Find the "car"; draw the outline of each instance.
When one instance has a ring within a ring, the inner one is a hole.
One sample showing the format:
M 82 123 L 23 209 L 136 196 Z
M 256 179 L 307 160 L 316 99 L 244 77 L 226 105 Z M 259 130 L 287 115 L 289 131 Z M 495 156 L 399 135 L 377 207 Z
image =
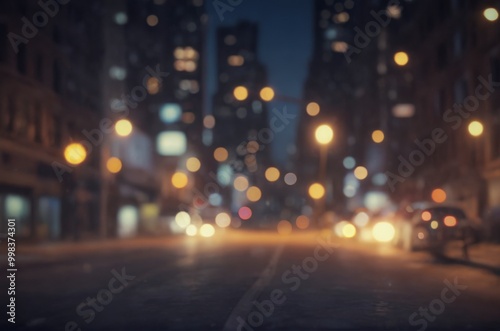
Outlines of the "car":
M 394 244 L 408 251 L 425 250 L 435 253 L 441 253 L 445 246 L 452 241 L 470 241 L 470 237 L 476 237 L 476 226 L 467 217 L 462 208 L 451 205 L 447 205 L 427 203 L 415 203 L 408 206 L 398 213 L 394 219 L 394 223 L 396 230 L 396 234 L 393 241 Z

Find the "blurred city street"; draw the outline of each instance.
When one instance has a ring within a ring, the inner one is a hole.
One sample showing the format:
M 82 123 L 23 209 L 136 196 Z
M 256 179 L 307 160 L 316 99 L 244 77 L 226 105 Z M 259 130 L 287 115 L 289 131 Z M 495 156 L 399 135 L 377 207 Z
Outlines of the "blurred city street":
M 211 238 L 193 237 L 164 237 L 67 244 L 63 243 L 34 247 L 19 247 L 17 280 L 18 328 L 24 330 L 73 330 L 66 325 L 74 321 L 83 330 L 315 330 L 348 330 L 379 329 L 417 330 L 423 325 L 409 323 L 410 316 L 424 306 L 430 312 L 427 330 L 497 329 L 500 292 L 498 255 L 474 264 L 489 247 L 479 247 L 471 250 L 471 263 L 459 259 L 437 260 L 426 253 L 407 253 L 385 245 L 365 244 L 329 237 L 316 231 L 301 232 L 287 236 L 259 231 L 228 230 Z M 122 275 L 127 285 L 104 305 L 97 304 L 92 320 L 87 325 L 84 315 L 78 316 L 76 308 L 88 298 L 103 296 L 98 291 L 113 287 L 118 288 L 120 283 L 107 285 L 114 276 L 113 269 Z M 444 295 L 452 302 L 444 303 L 444 310 L 435 316 L 432 312 L 440 310 L 440 303 L 429 309 L 432 300 L 442 300 L 442 290 L 455 283 L 456 287 Z M 271 308 L 263 304 L 265 314 L 251 314 L 259 311 L 254 302 L 262 303 L 272 297 L 277 303 Z M 420 323 L 426 318 L 422 315 L 414 318 L 414 323 Z M 301 270 L 294 272 L 293 266 L 302 266 Z

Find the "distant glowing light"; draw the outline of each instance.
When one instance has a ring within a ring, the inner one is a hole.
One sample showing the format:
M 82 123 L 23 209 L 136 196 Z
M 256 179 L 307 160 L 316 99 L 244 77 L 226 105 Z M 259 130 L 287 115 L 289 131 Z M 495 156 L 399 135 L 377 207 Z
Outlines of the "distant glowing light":
M 228 227 L 231 223 L 231 218 L 229 214 L 222 212 L 218 214 L 217 214 L 215 218 L 215 222 L 220 228 L 224 228 Z
M 301 216 L 298 216 L 295 222 L 298 229 L 304 230 L 308 228 L 310 224 L 310 221 L 308 217 L 304 215 L 299 215 Z
M 353 169 L 355 167 L 356 163 L 355 159 L 353 157 L 349 156 L 345 158 L 344 157 L 343 164 L 346 169 Z
M 325 190 L 324 186 L 318 183 L 314 183 L 309 187 L 308 192 L 310 196 L 310 197 L 316 200 L 321 199 L 325 194 Z
M 353 224 L 349 223 L 348 223 L 344 225 L 342 229 L 342 233 L 343 237 L 348 238 L 353 238 L 356 234 L 356 228 Z
M 160 109 L 159 115 L 162 122 L 167 123 L 167 124 L 176 122 L 180 120 L 181 119 L 182 111 L 180 105 L 171 103 L 168 103 L 163 105 Z
M 384 131 L 378 130 L 374 130 L 372 134 L 372 140 L 376 143 L 380 143 L 384 141 L 385 136 L 383 132 Z
M 215 233 L 215 228 L 210 224 L 203 224 L 200 228 L 200 235 L 203 237 L 207 237 L 205 238 L 212 237 Z
M 445 201 L 447 197 L 446 193 L 443 189 L 437 188 L 432 191 L 431 196 L 432 200 L 437 203 L 441 203 Z
M 209 196 L 209 203 L 214 206 L 219 206 L 221 205 L 223 200 L 221 195 L 218 193 L 211 193 Z
M 449 227 L 452 227 L 457 225 L 457 219 L 453 216 L 449 215 L 444 218 L 444 224 Z
M 290 235 L 293 229 L 291 223 L 286 220 L 281 220 L 277 225 L 277 230 L 280 235 Z
M 320 112 L 320 107 L 318 103 L 314 102 L 310 102 L 306 107 L 306 111 L 308 115 L 313 117 L 318 115 Z
M 208 115 L 204 117 L 203 122 L 204 127 L 208 129 L 213 129 L 215 125 L 215 119 L 213 115 Z
M 245 176 L 241 175 L 239 175 L 234 179 L 233 184 L 234 188 L 238 191 L 243 192 L 248 189 L 249 184 L 248 180 Z
M 117 134 L 118 135 L 124 137 L 125 137 L 131 134 L 132 130 L 132 125 L 130 121 L 125 119 L 121 119 L 115 123 L 115 130 Z
M 175 221 L 179 227 L 183 229 L 189 226 L 191 222 L 191 218 L 190 216 L 187 212 L 183 211 L 181 211 L 177 213 L 175 217 Z
M 270 182 L 274 182 L 278 180 L 280 176 L 280 171 L 275 167 L 270 167 L 266 169 L 265 174 L 265 178 Z
M 64 153 L 65 160 L 69 163 L 73 165 L 77 165 L 82 163 L 86 158 L 87 157 L 87 153 L 83 145 L 79 143 L 71 143 L 65 148 Z
M 372 233 L 375 240 L 379 242 L 387 242 L 392 241 L 395 235 L 395 229 L 393 225 L 391 223 L 387 222 L 378 222 L 373 228 L 373 229 Z
M 357 166 L 354 171 L 354 175 L 358 180 L 362 180 L 366 179 L 368 175 L 368 171 L 366 168 L 362 166 Z
M 315 131 L 315 137 L 318 143 L 325 145 L 330 143 L 333 139 L 334 135 L 333 129 L 328 125 L 324 124 L 318 127 Z
M 127 23 L 128 21 L 128 17 L 126 13 L 122 12 L 119 12 L 115 14 L 114 19 L 115 23 L 119 25 L 123 25 Z
M 182 172 L 175 172 L 171 179 L 172 185 L 176 188 L 181 189 L 187 186 L 188 182 L 188 178 L 186 174 Z
M 498 19 L 499 15 L 498 10 L 494 8 L 488 8 L 483 11 L 483 16 L 489 21 L 495 21 Z
M 353 223 L 357 226 L 359 227 L 363 227 L 367 225 L 369 221 L 369 217 L 367 213 L 363 212 L 359 212 L 353 219 Z
M 159 80 L 155 77 L 149 77 L 146 83 L 147 90 L 150 95 L 153 95 L 158 93 L 160 89 L 160 84 Z
M 432 221 L 430 226 L 431 226 L 432 229 L 437 229 L 439 227 L 439 223 L 435 220 L 433 221 Z
M 432 217 L 432 214 L 428 211 L 424 211 L 423 213 L 422 211 L 421 217 L 423 221 L 430 221 Z
M 228 61 L 227 61 L 230 66 L 241 66 L 243 65 L 245 61 L 244 62 L 244 57 L 240 55 L 232 55 L 228 57 Z
M 392 109 L 392 115 L 397 118 L 410 118 L 414 116 L 415 112 L 415 106 L 412 104 L 396 104 Z
M 482 123 L 478 121 L 472 121 L 468 126 L 468 130 L 471 135 L 475 137 L 482 135 L 484 128 Z
M 407 65 L 409 61 L 409 57 L 407 53 L 405 52 L 401 51 L 396 53 L 395 52 L 394 59 L 395 63 L 399 66 L 403 66 Z
M 233 93 L 234 97 L 239 101 L 243 101 L 247 99 L 248 95 L 248 91 L 246 87 L 242 86 L 238 86 L 234 89 Z
M 246 147 L 247 151 L 247 152 L 253 154 L 258 152 L 260 148 L 260 147 L 257 141 L 252 141 L 248 142 L 248 143 Z
M 333 41 L 331 45 L 331 47 L 334 52 L 341 53 L 345 53 L 348 51 L 349 47 L 349 46 L 346 42 L 340 41 Z
M 275 93 L 273 89 L 269 87 L 265 87 L 261 89 L 260 94 L 261 99 L 265 101 L 272 101 L 275 95 Z
M 245 206 L 243 207 L 241 207 L 238 211 L 238 216 L 243 220 L 247 220 L 251 218 L 252 216 L 252 211 L 249 207 Z
M 166 156 L 177 156 L 181 155 L 185 153 L 187 148 L 187 139 L 185 133 L 181 131 L 165 131 L 158 134 L 156 142 L 156 148 L 159 155 Z
M 122 168 L 122 163 L 120 159 L 116 157 L 112 157 L 107 160 L 106 165 L 107 168 L 110 173 L 119 173 Z
M 261 190 L 257 187 L 255 186 L 249 187 L 246 193 L 247 198 L 249 201 L 256 202 L 260 200 L 262 195 L 262 194 Z
M 190 112 L 186 112 L 182 114 L 182 121 L 187 124 L 191 124 L 195 121 L 196 117 L 196 115 L 194 113 Z
M 146 19 L 147 24 L 151 27 L 153 27 L 157 25 L 159 20 L 158 21 L 158 17 L 155 15 L 149 15 Z
M 193 172 L 197 172 L 201 167 L 201 163 L 199 159 L 195 157 L 191 157 L 186 160 L 186 167 L 188 171 Z
M 285 183 L 290 186 L 296 184 L 297 180 L 297 176 L 293 173 L 290 172 L 290 173 L 285 174 L 284 179 Z
M 191 224 L 187 226 L 185 231 L 188 236 L 196 236 L 197 232 L 197 227 L 193 224 Z
M 227 160 L 228 156 L 228 152 L 225 148 L 221 147 L 217 147 L 219 148 L 216 148 L 213 155 L 214 155 L 214 159 L 219 162 L 223 162 Z

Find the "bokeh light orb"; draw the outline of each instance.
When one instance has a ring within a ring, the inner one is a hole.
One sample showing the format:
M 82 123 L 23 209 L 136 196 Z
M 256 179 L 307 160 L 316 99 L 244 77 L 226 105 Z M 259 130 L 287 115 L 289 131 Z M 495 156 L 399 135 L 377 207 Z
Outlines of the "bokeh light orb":
M 185 173 L 181 172 L 176 172 L 172 177 L 171 181 L 173 186 L 176 188 L 180 189 L 186 187 L 188 183 L 188 177 Z
M 132 130 L 132 125 L 130 121 L 126 119 L 121 119 L 115 123 L 115 130 L 116 134 L 120 136 L 125 137 L 131 134 Z
M 238 216 L 243 220 L 247 220 L 251 218 L 252 216 L 252 211 L 249 207 L 245 206 L 242 206 L 238 211 Z
M 432 200 L 437 203 L 443 203 L 445 200 L 446 202 L 447 195 L 445 191 L 443 189 L 437 188 L 432 191 L 431 196 Z
M 325 194 L 325 189 L 323 185 L 319 183 L 312 183 L 314 184 L 310 185 L 308 192 L 309 192 L 310 197 L 316 200 L 321 199 Z
M 277 230 L 280 235 L 288 235 L 292 233 L 293 227 L 292 229 L 292 224 L 286 220 L 281 220 L 277 225 Z
M 77 165 L 82 163 L 86 158 L 87 157 L 87 153 L 83 145 L 79 143 L 71 143 L 65 148 L 64 152 L 64 156 L 67 162 L 73 165 Z

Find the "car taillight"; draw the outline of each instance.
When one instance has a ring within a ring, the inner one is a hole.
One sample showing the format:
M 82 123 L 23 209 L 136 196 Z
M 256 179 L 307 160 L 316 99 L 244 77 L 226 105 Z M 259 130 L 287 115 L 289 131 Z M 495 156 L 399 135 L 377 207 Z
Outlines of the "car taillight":
M 424 211 L 423 213 L 422 211 L 421 217 L 423 221 L 430 221 L 432 217 L 431 213 L 428 211 Z
M 444 224 L 449 227 L 453 227 L 457 225 L 457 221 L 456 217 L 452 216 L 446 216 L 444 219 Z

